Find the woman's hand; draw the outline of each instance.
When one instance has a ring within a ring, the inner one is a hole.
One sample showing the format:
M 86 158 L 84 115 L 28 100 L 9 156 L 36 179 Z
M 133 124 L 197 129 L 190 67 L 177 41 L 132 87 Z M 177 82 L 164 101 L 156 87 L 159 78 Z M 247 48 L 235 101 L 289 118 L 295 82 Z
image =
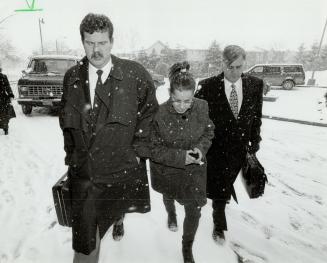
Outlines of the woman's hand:
M 202 165 L 204 163 L 200 160 L 202 160 L 203 155 L 201 151 L 197 148 L 192 149 L 194 150 L 190 150 L 186 151 L 186 159 L 185 164 L 188 165 L 193 163 L 196 164 Z
M 186 156 L 185 165 L 188 165 L 196 162 L 196 158 L 195 158 L 189 154 L 195 153 L 192 151 L 194 150 L 187 150 L 186 152 Z
M 196 163 L 200 165 L 204 164 L 203 163 L 202 161 L 203 155 L 200 149 L 196 148 L 195 149 L 194 147 L 193 152 L 198 155 L 198 158 L 196 159 Z

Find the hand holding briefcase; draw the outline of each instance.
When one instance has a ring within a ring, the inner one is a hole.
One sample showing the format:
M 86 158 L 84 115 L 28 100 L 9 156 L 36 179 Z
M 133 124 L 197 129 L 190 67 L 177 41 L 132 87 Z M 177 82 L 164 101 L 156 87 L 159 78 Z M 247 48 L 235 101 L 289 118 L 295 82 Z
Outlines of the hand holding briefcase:
M 268 181 L 263 167 L 260 163 L 257 158 L 254 154 L 247 153 L 245 166 L 242 168 L 243 172 L 243 180 L 242 180 L 248 194 L 251 199 L 260 197 L 264 193 L 265 185 Z
M 54 201 L 55 208 L 57 216 L 58 222 L 60 225 L 65 226 L 71 227 L 72 216 L 71 195 L 70 180 L 68 173 L 68 172 L 64 174 L 52 188 L 52 190 Z

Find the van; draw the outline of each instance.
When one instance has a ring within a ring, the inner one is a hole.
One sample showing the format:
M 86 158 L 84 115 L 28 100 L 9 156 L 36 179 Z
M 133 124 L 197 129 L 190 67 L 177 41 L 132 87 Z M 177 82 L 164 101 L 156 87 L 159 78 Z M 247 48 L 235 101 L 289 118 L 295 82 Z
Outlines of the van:
M 257 77 L 262 79 L 270 86 L 282 86 L 284 89 L 289 90 L 293 89 L 293 87 L 297 85 L 301 85 L 305 84 L 305 74 L 303 69 L 303 65 L 299 64 L 258 64 L 253 66 L 245 72 L 246 74 Z

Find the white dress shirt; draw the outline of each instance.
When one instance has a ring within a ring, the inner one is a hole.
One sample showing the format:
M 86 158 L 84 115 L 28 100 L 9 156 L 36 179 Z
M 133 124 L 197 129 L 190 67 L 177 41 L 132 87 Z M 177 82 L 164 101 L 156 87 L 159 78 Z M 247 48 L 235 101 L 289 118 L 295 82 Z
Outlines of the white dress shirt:
M 90 62 L 89 65 L 89 85 L 90 91 L 91 107 L 93 107 L 95 92 L 96 85 L 98 77 L 97 70 L 99 70 L 99 69 L 94 67 Z M 112 63 L 111 60 L 102 68 L 101 69 L 103 72 L 101 76 L 102 83 L 104 84 L 110 73 L 112 67 Z
M 242 79 L 240 78 L 234 83 L 233 83 L 229 81 L 225 78 L 224 79 L 225 93 L 228 100 L 229 102 L 230 100 L 230 96 L 232 89 L 232 84 L 234 84 L 238 99 L 238 112 L 239 112 L 241 107 L 243 98 L 242 83 Z

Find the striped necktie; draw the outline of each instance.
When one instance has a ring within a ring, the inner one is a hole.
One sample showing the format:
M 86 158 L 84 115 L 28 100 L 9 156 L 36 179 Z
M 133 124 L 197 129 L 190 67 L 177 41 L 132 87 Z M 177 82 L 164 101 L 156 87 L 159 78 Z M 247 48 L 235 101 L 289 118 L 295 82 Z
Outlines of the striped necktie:
M 230 95 L 230 99 L 229 101 L 232 112 L 235 118 L 236 119 L 237 119 L 238 113 L 238 98 L 237 93 L 235 88 L 236 88 L 235 84 L 232 84 L 231 86 L 232 90 Z
M 97 70 L 96 72 L 98 76 L 97 83 L 96 81 L 96 86 L 94 94 L 94 98 L 93 109 L 98 107 L 99 102 L 98 93 L 97 95 L 97 90 L 101 89 L 103 84 L 102 85 L 102 81 L 101 77 L 103 73 L 103 71 L 101 70 Z

